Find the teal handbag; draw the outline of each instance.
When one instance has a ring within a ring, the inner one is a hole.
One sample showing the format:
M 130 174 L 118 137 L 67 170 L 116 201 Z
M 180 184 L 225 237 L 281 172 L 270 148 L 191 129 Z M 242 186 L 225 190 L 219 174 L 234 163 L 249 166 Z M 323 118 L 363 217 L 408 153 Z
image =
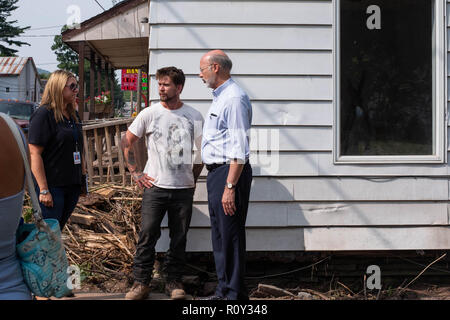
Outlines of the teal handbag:
M 55 297 L 60 298 L 69 295 L 71 291 L 68 286 L 68 263 L 63 243 L 61 239 L 61 233 L 59 223 L 56 219 L 43 219 L 41 210 L 37 196 L 35 192 L 27 156 L 19 130 L 13 120 L 1 112 L 0 116 L 6 121 L 14 135 L 21 151 L 25 167 L 27 184 L 33 207 L 33 215 L 35 223 L 30 224 L 26 223 L 19 226 L 16 235 L 17 240 L 16 249 L 20 262 L 23 274 L 24 280 L 31 292 L 37 296 L 44 297 Z

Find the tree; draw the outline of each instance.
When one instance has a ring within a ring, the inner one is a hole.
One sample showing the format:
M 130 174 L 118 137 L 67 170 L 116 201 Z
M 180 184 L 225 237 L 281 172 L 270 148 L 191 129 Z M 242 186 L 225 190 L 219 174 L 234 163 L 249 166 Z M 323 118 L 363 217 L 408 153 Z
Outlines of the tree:
M 21 28 L 13 25 L 17 23 L 17 20 L 11 21 L 7 21 L 7 17 L 11 16 L 11 12 L 19 8 L 15 5 L 19 0 L 0 0 L 0 56 L 16 56 L 17 50 L 10 48 L 11 44 L 20 47 L 23 45 L 31 45 L 27 43 L 22 41 L 12 40 L 17 37 L 21 34 L 26 30 L 30 28 L 30 26 Z M 6 42 L 7 46 L 1 44 Z
M 58 35 L 54 37 L 54 42 L 51 48 L 55 53 L 57 57 L 58 64 L 57 68 L 69 71 L 78 76 L 79 76 L 79 55 L 72 48 L 62 41 L 62 35 Z M 117 106 L 117 105 L 121 106 L 123 103 L 123 93 L 117 79 L 114 75 L 113 87 L 114 85 L 114 105 Z M 85 59 L 84 70 L 84 77 L 86 85 L 86 89 L 85 96 L 88 97 L 92 94 L 88 91 L 90 90 L 90 61 Z M 61 33 L 71 28 L 66 25 L 61 29 Z M 106 88 L 105 87 L 104 79 L 102 77 L 102 88 Z M 94 89 L 94 94 L 99 91 L 98 88 L 98 84 L 96 83 L 97 89 Z
M 62 36 L 57 34 L 54 38 L 54 43 L 51 48 L 55 53 L 57 57 L 57 61 L 60 63 L 56 66 L 60 69 L 66 70 L 78 75 L 79 72 L 78 67 L 78 54 L 70 48 L 67 44 L 62 41 Z M 62 33 L 70 28 L 66 25 L 61 29 L 61 33 Z

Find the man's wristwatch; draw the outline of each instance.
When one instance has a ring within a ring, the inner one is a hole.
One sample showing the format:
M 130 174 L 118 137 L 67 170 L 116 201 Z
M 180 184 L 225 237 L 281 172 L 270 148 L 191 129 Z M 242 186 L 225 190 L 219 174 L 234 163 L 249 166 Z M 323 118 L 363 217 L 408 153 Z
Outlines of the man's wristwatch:
M 226 188 L 229 189 L 234 189 L 235 187 L 236 186 L 231 183 L 227 182 L 226 184 Z
M 49 190 L 48 189 L 44 189 L 40 191 L 40 194 L 45 195 L 49 193 Z

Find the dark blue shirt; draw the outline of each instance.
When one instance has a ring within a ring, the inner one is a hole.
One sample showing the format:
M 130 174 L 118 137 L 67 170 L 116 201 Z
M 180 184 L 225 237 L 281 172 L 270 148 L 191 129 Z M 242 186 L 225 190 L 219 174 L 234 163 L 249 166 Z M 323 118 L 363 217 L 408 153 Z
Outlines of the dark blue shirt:
M 81 123 L 76 123 L 74 119 L 70 119 L 64 118 L 64 120 L 57 123 L 53 111 L 44 106 L 40 106 L 33 114 L 30 119 L 28 138 L 30 144 L 32 144 L 44 147 L 42 155 L 48 187 L 57 187 L 75 185 L 81 185 L 81 164 L 74 164 L 74 152 L 79 151 L 82 158 L 83 152 L 83 143 Z

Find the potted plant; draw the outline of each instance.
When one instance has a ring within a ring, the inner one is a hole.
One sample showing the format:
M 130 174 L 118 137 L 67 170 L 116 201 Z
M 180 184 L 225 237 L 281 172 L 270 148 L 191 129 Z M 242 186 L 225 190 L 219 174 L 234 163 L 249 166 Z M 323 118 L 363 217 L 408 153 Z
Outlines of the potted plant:
M 110 91 L 105 91 L 107 92 L 102 92 L 101 95 L 94 97 L 95 103 L 95 113 L 101 113 L 105 112 L 107 113 L 111 111 L 111 106 L 112 102 L 111 98 Z

